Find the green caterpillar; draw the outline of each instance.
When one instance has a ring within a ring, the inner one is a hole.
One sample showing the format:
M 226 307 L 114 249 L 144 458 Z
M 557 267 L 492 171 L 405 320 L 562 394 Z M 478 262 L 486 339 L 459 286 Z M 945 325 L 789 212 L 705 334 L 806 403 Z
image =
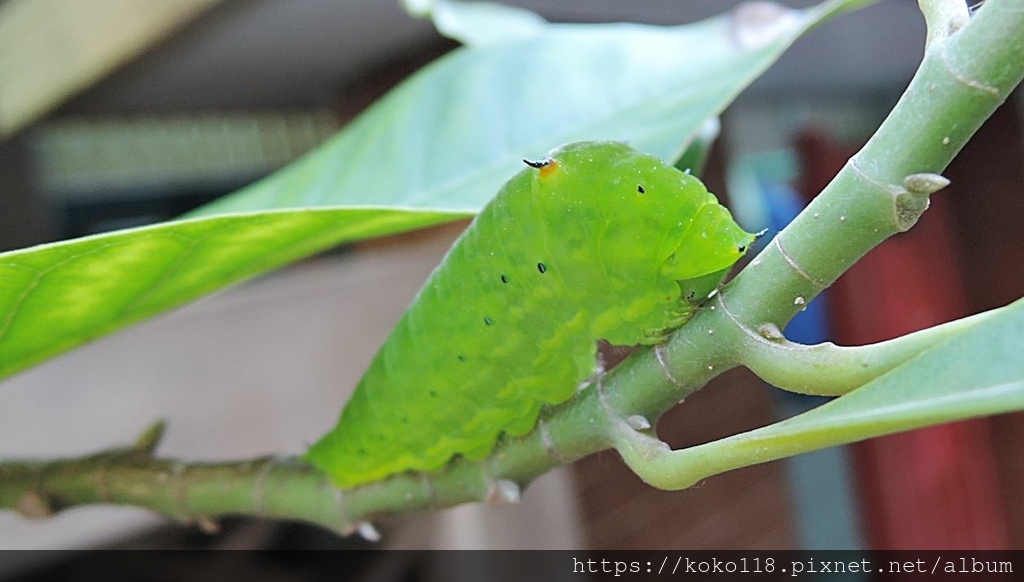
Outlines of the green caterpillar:
M 457 454 L 473 459 L 488 455 L 500 434 L 523 435 L 533 428 L 543 405 L 564 402 L 596 369 L 596 342 L 602 338 L 615 345 L 655 344 L 663 340 L 666 332 L 683 324 L 755 238 L 741 229 L 699 180 L 619 142 L 580 142 L 553 151 L 543 162 L 534 162 L 507 182 L 454 245 L 440 267 L 433 273 L 370 366 L 341 415 L 338 425 L 311 447 L 306 458 L 328 473 L 339 488 L 351 487 L 409 470 L 435 471 Z

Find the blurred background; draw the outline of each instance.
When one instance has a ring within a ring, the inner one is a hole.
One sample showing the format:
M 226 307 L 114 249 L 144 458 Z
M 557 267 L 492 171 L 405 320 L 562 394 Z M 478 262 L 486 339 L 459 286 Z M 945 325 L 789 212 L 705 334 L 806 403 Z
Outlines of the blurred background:
M 167 219 L 268 174 L 314 147 L 410 73 L 453 48 L 425 21 L 410 19 L 395 0 L 0 0 L 0 251 Z M 4 382 L 0 389 L 0 457 L 76 455 L 127 442 L 156 417 L 170 420 L 163 454 L 194 459 L 227 459 L 276 452 L 295 455 L 332 424 L 360 372 L 459 230 L 460 224 L 363 244 L 309 260 L 101 340 Z M 1023 548 L 1024 429 L 1018 414 L 924 430 L 732 472 L 677 493 L 646 487 L 609 451 L 548 475 L 527 491 L 523 505 L 505 508 L 468 507 L 386 522 L 383 548 L 780 549 Z M 888 0 L 811 31 L 728 110 L 705 179 L 749 230 L 781 228 L 871 134 L 901 93 L 923 52 L 924 25 L 914 0 Z M 1020 112 L 1024 101 L 1019 90 L 949 167 L 953 185 L 940 193 L 918 227 L 883 244 L 796 319 L 786 333 L 797 342 L 869 343 L 1009 302 L 1024 295 L 1024 272 L 1006 260 L 1017 256 L 1024 209 Z M 0 548 L 183 547 L 360 547 L 360 540 L 341 540 L 304 526 L 236 519 L 212 537 L 133 508 L 79 508 L 42 523 L 0 513 Z M 662 418 L 660 434 L 675 447 L 693 444 L 763 425 L 821 402 L 772 390 L 744 370 L 733 370 Z M 684 23 L 721 13 L 737 2 L 717 0 L 590 0 L 516 0 L 554 21 Z

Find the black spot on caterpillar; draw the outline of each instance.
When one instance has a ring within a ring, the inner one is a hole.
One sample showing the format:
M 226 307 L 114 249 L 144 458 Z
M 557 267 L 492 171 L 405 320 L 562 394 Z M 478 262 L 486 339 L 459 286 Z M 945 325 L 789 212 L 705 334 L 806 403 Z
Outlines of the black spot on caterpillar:
M 338 487 L 348 488 L 409 470 L 437 470 L 458 454 L 473 460 L 487 456 L 501 435 L 520 436 L 533 429 L 543 405 L 565 402 L 596 369 L 598 340 L 618 346 L 657 342 L 691 315 L 697 302 L 707 297 L 753 240 L 697 179 L 618 142 L 588 142 L 566 145 L 538 163 L 525 160 L 527 167 L 506 183 L 451 249 L 445 261 L 432 275 L 366 371 L 335 428 L 311 447 L 306 458 L 326 472 Z M 482 335 L 481 313 L 502 315 L 502 332 Z M 502 287 L 500 293 L 491 292 L 494 271 L 500 273 L 503 284 L 514 278 L 531 284 Z M 534 267 L 544 277 L 526 277 Z

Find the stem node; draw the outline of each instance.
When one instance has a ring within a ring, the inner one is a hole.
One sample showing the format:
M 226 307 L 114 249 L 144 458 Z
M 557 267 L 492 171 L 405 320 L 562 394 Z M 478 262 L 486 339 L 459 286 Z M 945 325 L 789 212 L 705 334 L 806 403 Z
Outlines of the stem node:
M 930 200 L 927 195 L 909 191 L 900 194 L 895 197 L 895 214 L 896 228 L 901 232 L 905 232 L 915 225 L 921 216 L 930 205 Z
M 23 517 L 28 519 L 39 520 L 49 518 L 58 512 L 58 510 L 49 498 L 39 492 L 33 491 L 29 491 L 20 498 L 17 504 L 16 511 Z

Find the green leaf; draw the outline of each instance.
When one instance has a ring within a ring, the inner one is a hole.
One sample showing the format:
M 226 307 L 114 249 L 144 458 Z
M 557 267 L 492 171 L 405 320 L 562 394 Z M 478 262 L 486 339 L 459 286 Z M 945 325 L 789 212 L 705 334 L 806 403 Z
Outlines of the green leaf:
M 551 24 L 530 38 L 456 50 L 412 76 L 320 149 L 276 175 L 200 210 L 202 215 L 291 207 L 367 205 L 476 213 L 522 165 L 522 159 L 537 159 L 561 144 L 589 140 L 618 140 L 665 160 L 677 160 L 707 119 L 717 116 L 741 90 L 769 66 L 804 31 L 849 2 L 833 2 L 809 12 L 781 9 L 766 15 L 723 15 L 696 24 L 668 27 L 622 24 L 583 25 Z
M 470 46 L 477 46 L 529 37 L 544 32 L 546 21 L 537 14 L 521 8 L 489 2 L 456 2 L 441 0 L 405 0 L 406 11 L 415 16 L 432 18 L 438 31 L 445 36 Z
M 674 165 L 682 171 L 697 176 L 702 176 L 712 148 L 720 133 L 720 122 L 718 118 L 711 118 L 706 121 L 687 149 L 678 159 Z
M 339 243 L 406 230 L 453 218 L 449 215 L 426 212 L 394 212 L 377 209 L 339 209 L 331 210 L 285 210 L 238 216 L 214 217 L 154 225 L 0 254 L 0 377 L 7 376 L 96 337 L 217 290 L 224 286 Z
M 988 415 L 1024 410 L 1024 359 L 1020 355 L 1024 339 L 1024 300 L 1018 300 L 873 381 L 850 393 L 798 416 L 758 429 L 681 451 L 685 455 L 715 466 L 709 474 L 832 446 L 941 423 Z
M 625 140 L 664 159 L 677 159 L 705 121 L 716 115 L 804 30 L 859 0 L 827 3 L 810 12 L 784 11 L 754 27 L 724 16 L 681 28 L 628 25 L 547 25 L 535 37 L 456 51 L 410 78 L 318 150 L 270 177 L 189 215 L 191 219 L 0 254 L 0 377 L 7 376 L 86 341 L 174 307 L 241 280 L 334 245 L 449 221 L 478 211 L 527 158 L 537 158 L 559 144 L 589 138 Z

